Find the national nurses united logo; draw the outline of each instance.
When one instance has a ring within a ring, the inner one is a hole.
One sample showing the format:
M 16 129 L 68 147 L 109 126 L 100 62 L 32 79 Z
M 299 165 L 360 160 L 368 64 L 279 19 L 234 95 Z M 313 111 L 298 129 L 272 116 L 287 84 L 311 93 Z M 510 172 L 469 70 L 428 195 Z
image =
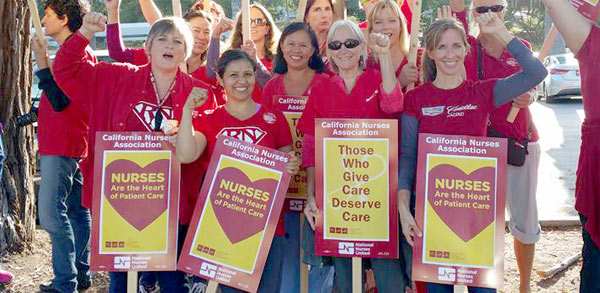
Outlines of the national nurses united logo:
M 147 103 L 149 102 L 140 101 L 133 109 L 133 111 L 138 118 L 146 128 L 147 131 L 154 131 L 154 127 L 155 119 L 157 112 L 158 108 L 155 104 Z M 162 106 L 159 111 L 162 113 L 163 121 L 170 119 L 173 119 L 173 111 L 171 107 Z
M 226 127 L 221 130 L 217 135 L 223 135 L 241 140 L 250 143 L 257 144 L 266 136 L 267 132 L 262 130 L 258 127 Z

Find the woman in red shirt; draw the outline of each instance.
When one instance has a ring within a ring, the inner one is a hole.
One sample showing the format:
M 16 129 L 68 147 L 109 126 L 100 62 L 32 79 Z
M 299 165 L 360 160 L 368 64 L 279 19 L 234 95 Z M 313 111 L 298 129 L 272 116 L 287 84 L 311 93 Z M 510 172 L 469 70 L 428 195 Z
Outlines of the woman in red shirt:
M 402 118 L 402 148 L 400 160 L 398 207 L 402 231 L 407 242 L 412 245 L 414 237 L 422 237 L 412 215 L 412 203 L 411 193 L 415 180 L 417 138 L 419 133 L 480 136 L 486 136 L 488 117 L 491 109 L 508 102 L 529 90 L 543 80 L 547 73 L 545 68 L 519 40 L 510 34 L 502 22 L 495 14 L 487 13 L 480 16 L 478 20 L 482 33 L 494 36 L 506 44 L 507 48 L 520 64 L 522 71 L 503 79 L 491 79 L 483 81 L 464 80 L 462 72 L 464 60 L 467 55 L 468 47 L 465 30 L 459 22 L 453 19 L 438 20 L 428 28 L 424 35 L 426 50 L 423 63 L 424 77 L 424 84 L 406 93 L 405 111 Z M 452 286 L 428 283 L 427 290 L 433 292 L 452 292 Z M 495 292 L 495 289 L 481 288 L 471 288 L 469 292 Z
M 76 103 L 82 103 L 88 106 L 90 110 L 89 132 L 90 138 L 89 158 L 93 162 L 95 139 L 95 132 L 100 131 L 160 131 L 165 121 L 169 119 L 179 119 L 185 100 L 193 88 L 197 87 L 206 89 L 206 102 L 195 110 L 198 115 L 203 114 L 205 110 L 214 109 L 215 105 L 214 98 L 207 85 L 181 72 L 178 67 L 191 55 L 193 41 L 193 37 L 188 25 L 181 18 L 165 18 L 158 21 L 152 26 L 146 41 L 145 49 L 150 58 L 150 64 L 139 67 L 128 64 L 103 62 L 95 64 L 86 60 L 85 49 L 95 33 L 105 29 L 106 17 L 100 14 L 91 12 L 83 18 L 83 26 L 66 42 L 61 47 L 57 53 L 53 71 L 57 82 L 63 91 Z M 183 272 L 160 272 L 158 276 L 161 287 L 170 292 L 179 292 L 183 286 Z M 124 292 L 126 288 L 126 273 L 111 273 L 111 292 Z M 88 208 L 91 203 L 91 192 L 94 181 L 91 170 L 87 170 L 85 178 L 85 191 L 82 202 Z M 181 210 L 186 205 L 179 205 Z M 188 201 L 182 197 L 181 202 Z M 86 94 L 78 94 L 81 90 Z
M 580 292 L 600 292 L 600 282 L 598 278 L 600 267 L 600 206 L 600 96 L 600 55 L 596 51 L 600 46 L 600 28 L 581 15 L 568 1 L 560 0 L 543 0 L 547 12 L 565 40 L 567 46 L 579 61 L 581 76 L 581 88 L 585 118 L 582 127 L 582 138 L 577 174 L 575 195 L 576 199 L 575 208 L 579 212 L 583 227 L 582 231 L 584 243 L 582 248 L 583 262 L 581 274 Z
M 314 31 L 317 37 L 317 41 L 319 45 L 318 49 L 319 53 L 322 57 L 325 57 L 327 34 L 333 22 L 333 4 L 331 0 L 307 0 L 304 16 L 304 22 L 308 24 Z
M 389 0 L 383 0 L 376 3 L 368 15 L 368 33 L 378 33 L 386 35 L 390 38 L 390 51 L 392 59 L 392 64 L 401 86 L 405 89 L 410 83 L 415 84 L 418 80 L 418 72 L 416 64 L 408 64 L 409 36 L 407 30 L 406 23 L 406 19 L 395 1 Z M 368 67 L 374 67 L 378 69 L 379 65 L 374 58 L 370 58 L 367 64 Z
M 387 36 L 380 34 L 371 34 L 369 43 L 373 52 L 378 58 L 381 65 L 381 71 L 370 68 L 365 68 L 367 57 L 367 44 L 363 34 L 355 23 L 351 21 L 336 21 L 332 26 L 328 34 L 327 51 L 330 69 L 335 74 L 312 88 L 305 111 L 299 121 L 298 128 L 304 133 L 303 142 L 303 166 L 307 168 L 308 176 L 308 197 L 305 212 L 310 225 L 314 230 L 314 219 L 320 212 L 314 200 L 314 148 L 315 118 L 338 118 L 375 119 L 390 118 L 394 114 L 399 114 L 403 108 L 403 96 L 398 82 L 394 74 L 389 49 L 390 40 Z M 334 287 L 343 292 L 351 292 L 351 274 L 349 258 L 333 258 L 336 274 Z M 396 290 L 404 286 L 404 282 L 396 282 L 401 278 L 393 277 L 378 276 L 376 279 L 380 292 L 396 292 L 387 290 Z M 376 275 L 391 269 L 398 272 L 402 270 L 399 260 L 372 259 Z
M 293 157 L 288 164 L 288 172 L 297 173 L 299 166 L 299 161 L 291 150 L 291 135 L 286 119 L 280 111 L 270 109 L 254 102 L 252 98 L 252 90 L 254 86 L 256 65 L 254 59 L 239 49 L 233 49 L 225 52 L 217 64 L 219 82 L 223 87 L 227 96 L 227 103 L 221 106 L 192 122 L 193 109 L 202 103 L 197 99 L 191 98 L 185 103 L 177 141 L 176 154 L 181 163 L 192 162 L 198 159 L 201 155 L 210 158 L 218 136 L 223 135 L 233 137 L 244 141 L 290 153 Z M 282 213 L 279 221 L 259 286 L 259 292 L 279 292 L 285 233 Z M 222 285 L 222 291 L 235 292 L 239 291 Z

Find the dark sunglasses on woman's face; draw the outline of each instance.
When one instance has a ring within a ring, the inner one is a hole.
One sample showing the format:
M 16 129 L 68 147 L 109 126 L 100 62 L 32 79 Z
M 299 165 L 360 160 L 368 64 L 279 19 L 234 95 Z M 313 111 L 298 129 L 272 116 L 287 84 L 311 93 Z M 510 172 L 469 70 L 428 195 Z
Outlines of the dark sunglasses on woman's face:
M 502 5 L 495 5 L 491 6 L 479 6 L 475 8 L 475 11 L 480 14 L 487 13 L 485 12 L 491 11 L 495 13 L 498 12 L 502 11 L 504 8 L 504 6 Z
M 257 26 L 263 26 L 267 24 L 267 23 L 266 19 L 262 18 L 254 18 L 256 19 L 251 19 L 251 24 L 253 24 Z
M 328 48 L 331 50 L 335 51 L 340 50 L 343 44 L 347 49 L 351 49 L 357 47 L 360 43 L 360 41 L 355 39 L 348 39 L 343 42 L 337 41 L 333 41 L 329 43 L 328 44 Z

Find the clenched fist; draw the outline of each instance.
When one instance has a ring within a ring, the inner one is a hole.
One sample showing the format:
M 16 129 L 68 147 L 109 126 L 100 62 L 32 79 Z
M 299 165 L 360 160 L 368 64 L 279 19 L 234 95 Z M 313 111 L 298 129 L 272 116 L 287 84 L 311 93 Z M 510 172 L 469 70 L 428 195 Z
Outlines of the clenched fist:
M 370 37 L 369 45 L 374 54 L 385 54 L 389 53 L 389 49 L 390 43 L 389 37 L 383 34 L 377 33 L 372 33 L 371 32 Z
M 90 41 L 93 37 L 94 33 L 104 31 L 106 27 L 107 18 L 103 14 L 95 12 L 90 12 L 85 15 L 83 19 L 83 23 L 79 31 L 83 35 Z

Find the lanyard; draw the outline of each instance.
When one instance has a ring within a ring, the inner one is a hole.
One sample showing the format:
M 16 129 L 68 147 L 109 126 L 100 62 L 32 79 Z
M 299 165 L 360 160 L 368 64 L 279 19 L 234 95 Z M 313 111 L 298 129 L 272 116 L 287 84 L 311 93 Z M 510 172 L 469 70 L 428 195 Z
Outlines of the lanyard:
M 158 108 L 155 114 L 154 127 L 154 131 L 160 131 L 163 119 L 163 115 L 161 111 L 161 108 L 164 103 L 167 99 L 173 89 L 173 88 L 175 84 L 176 78 L 174 78 L 170 86 L 168 91 L 166 92 L 164 97 L 161 98 L 159 94 L 154 76 L 152 72 L 150 72 L 150 78 L 155 94 L 157 102 L 157 106 Z

